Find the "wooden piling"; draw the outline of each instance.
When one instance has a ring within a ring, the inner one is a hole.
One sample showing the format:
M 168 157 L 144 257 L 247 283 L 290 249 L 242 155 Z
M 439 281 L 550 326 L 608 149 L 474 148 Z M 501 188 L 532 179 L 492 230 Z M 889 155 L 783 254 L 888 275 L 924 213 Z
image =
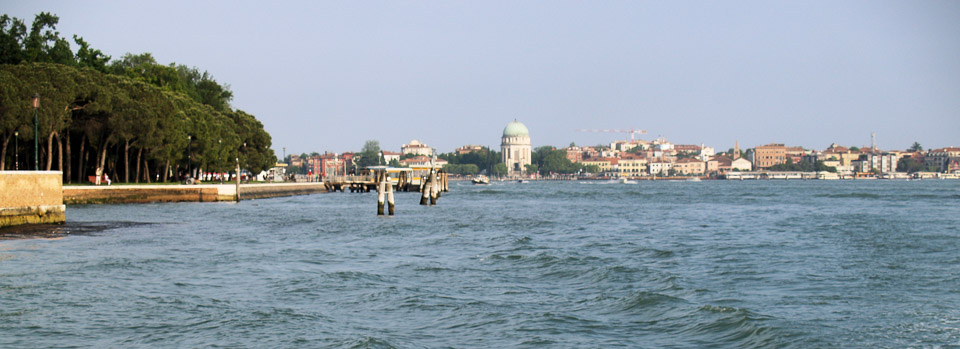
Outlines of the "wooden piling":
M 378 198 L 377 215 L 384 216 L 384 208 L 386 191 L 385 187 L 386 183 L 380 182 L 377 187 L 378 194 Z
M 388 207 L 388 212 L 390 216 L 394 216 L 395 207 L 394 194 L 394 190 L 389 175 L 386 178 L 386 188 Z

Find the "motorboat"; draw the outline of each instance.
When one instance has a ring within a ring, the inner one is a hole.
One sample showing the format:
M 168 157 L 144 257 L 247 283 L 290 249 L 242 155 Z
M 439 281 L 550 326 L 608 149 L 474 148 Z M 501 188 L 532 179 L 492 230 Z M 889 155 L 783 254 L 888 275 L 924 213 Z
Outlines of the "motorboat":
M 483 175 L 480 175 L 476 176 L 471 180 L 473 184 L 489 184 L 489 179 L 487 176 Z

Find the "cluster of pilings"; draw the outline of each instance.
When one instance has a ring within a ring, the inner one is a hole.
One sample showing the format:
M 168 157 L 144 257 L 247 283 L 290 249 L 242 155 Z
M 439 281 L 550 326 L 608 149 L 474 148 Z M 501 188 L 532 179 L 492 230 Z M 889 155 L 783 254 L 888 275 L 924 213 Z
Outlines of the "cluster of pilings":
M 421 196 L 420 205 L 427 205 L 428 199 L 430 205 L 435 205 L 440 196 L 441 191 L 448 191 L 446 180 L 447 176 L 440 171 L 431 170 L 429 174 L 421 180 L 421 184 L 420 188 Z

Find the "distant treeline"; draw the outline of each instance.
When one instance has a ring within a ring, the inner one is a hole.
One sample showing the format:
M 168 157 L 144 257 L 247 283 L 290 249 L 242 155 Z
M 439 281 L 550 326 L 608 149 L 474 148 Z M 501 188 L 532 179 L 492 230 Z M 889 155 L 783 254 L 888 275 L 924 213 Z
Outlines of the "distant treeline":
M 40 142 L 40 169 L 64 171 L 64 182 L 83 181 L 101 168 L 117 180 L 128 182 L 177 180 L 167 175 L 185 175 L 187 170 L 226 171 L 233 169 L 238 158 L 243 168 L 256 173 L 273 165 L 277 159 L 271 148 L 271 137 L 253 115 L 231 108 L 232 93 L 227 86 L 220 85 L 207 73 L 182 65 L 161 65 L 148 53 L 136 55 L 128 54 L 121 59 L 113 61 L 77 36 L 73 37 L 78 49 L 72 52 L 69 44 L 55 29 L 59 17 L 42 12 L 35 19 L 28 31 L 22 20 L 3 15 L 0 20 L 0 169 L 15 169 L 14 159 L 18 159 L 20 170 L 34 168 L 34 139 Z M 31 101 L 35 93 L 39 95 L 38 134 L 34 134 L 34 109 Z

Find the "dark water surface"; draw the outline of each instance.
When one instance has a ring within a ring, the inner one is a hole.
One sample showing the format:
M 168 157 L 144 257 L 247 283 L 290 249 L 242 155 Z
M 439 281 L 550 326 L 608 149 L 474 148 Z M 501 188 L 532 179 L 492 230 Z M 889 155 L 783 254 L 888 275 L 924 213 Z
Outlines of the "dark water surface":
M 39 237 L 0 240 L 0 347 L 540 347 L 960 347 L 960 181 L 737 181 L 609 183 L 585 182 L 501 183 L 483 187 L 457 182 L 435 207 L 419 207 L 417 193 L 400 193 L 396 217 L 375 217 L 375 194 L 338 193 L 227 203 L 69 206 L 66 225 Z

